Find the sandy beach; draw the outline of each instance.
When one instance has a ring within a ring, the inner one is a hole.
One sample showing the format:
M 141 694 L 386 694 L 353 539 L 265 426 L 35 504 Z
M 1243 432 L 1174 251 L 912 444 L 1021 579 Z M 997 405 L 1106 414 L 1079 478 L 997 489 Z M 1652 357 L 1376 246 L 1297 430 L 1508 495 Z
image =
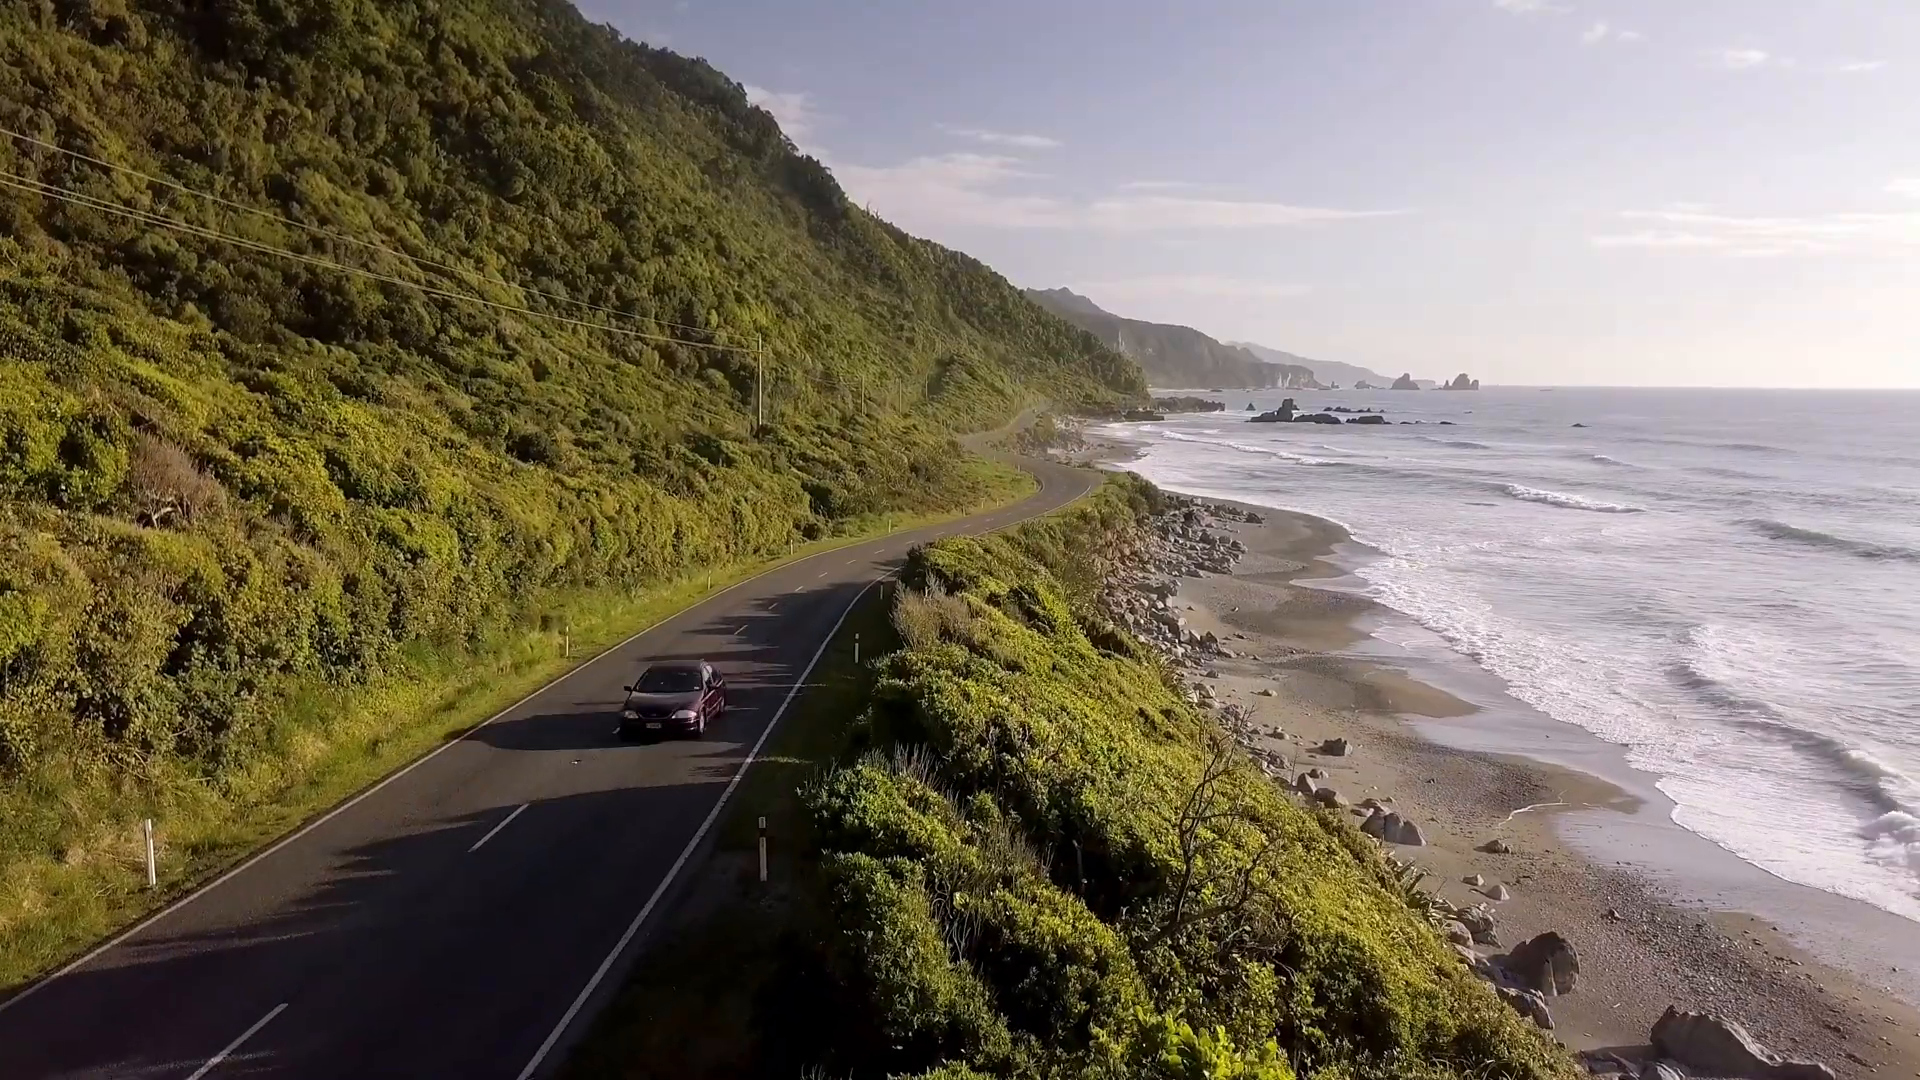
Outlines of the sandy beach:
M 1215 522 L 1248 549 L 1232 574 L 1184 580 L 1173 603 L 1193 631 L 1214 633 L 1235 655 L 1209 663 L 1219 702 L 1238 705 L 1299 771 L 1318 765 L 1347 800 L 1380 799 L 1422 826 L 1429 845 L 1394 849 L 1433 874 L 1427 885 L 1458 904 L 1490 903 L 1505 946 L 1552 929 L 1572 940 L 1580 959 L 1579 986 L 1551 1002 L 1556 1036 L 1574 1050 L 1637 1056 L 1648 1043 L 1650 1027 L 1668 1005 L 1734 1018 L 1776 1053 L 1825 1063 L 1840 1077 L 1920 1076 L 1920 1010 L 1806 954 L 1760 917 L 1683 902 L 1645 873 L 1573 850 L 1557 826 L 1569 818 L 1629 821 L 1643 800 L 1600 777 L 1518 756 L 1460 750 L 1425 738 L 1415 728 L 1424 719 L 1472 725 L 1480 707 L 1367 654 L 1365 622 L 1390 615 L 1365 596 L 1301 584 L 1345 576 L 1329 558 L 1352 541 L 1341 527 L 1314 517 L 1252 506 L 1263 523 Z M 1321 756 L 1314 748 L 1334 737 L 1350 739 L 1358 749 L 1348 757 Z M 1095 442 L 1075 455 L 1124 461 L 1127 448 Z M 1862 930 L 1897 933 L 1908 923 L 1891 915 Z M 1495 837 L 1510 845 L 1510 855 L 1477 850 Z M 1505 885 L 1509 900 L 1490 900 L 1495 885 Z M 1687 851 L 1666 853 L 1684 864 Z M 1673 829 L 1685 841 L 1705 841 Z

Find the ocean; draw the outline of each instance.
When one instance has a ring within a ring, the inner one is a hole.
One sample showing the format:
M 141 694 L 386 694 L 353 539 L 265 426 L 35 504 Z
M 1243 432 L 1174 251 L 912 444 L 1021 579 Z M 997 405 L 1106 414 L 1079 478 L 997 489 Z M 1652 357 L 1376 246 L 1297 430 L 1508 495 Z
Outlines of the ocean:
M 1169 489 L 1305 512 L 1337 521 L 1372 552 L 1351 566 L 1367 594 L 1426 627 L 1536 710 L 1615 744 L 1674 802 L 1673 821 L 1780 878 L 1847 896 L 1920 922 L 1920 393 L 1498 388 L 1472 392 L 1224 392 L 1230 411 L 1103 427 L 1099 434 L 1139 445 L 1142 457 L 1128 466 Z M 1246 424 L 1245 404 L 1268 410 L 1289 395 L 1304 407 L 1385 408 L 1392 426 Z

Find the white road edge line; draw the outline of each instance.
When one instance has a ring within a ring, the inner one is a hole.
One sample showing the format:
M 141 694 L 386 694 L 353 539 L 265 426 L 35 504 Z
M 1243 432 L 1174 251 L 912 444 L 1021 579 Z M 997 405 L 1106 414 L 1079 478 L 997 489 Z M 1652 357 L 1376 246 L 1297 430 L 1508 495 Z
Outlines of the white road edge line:
M 483 845 L 497 834 L 529 807 L 531 803 L 523 803 L 503 820 L 497 824 L 468 849 L 468 854 L 476 851 Z
M 73 972 L 126 941 L 333 819 L 447 750 L 471 739 L 475 734 L 543 694 L 620 651 L 639 638 L 739 588 L 771 574 L 835 553 L 838 549 L 829 549 L 769 568 L 711 594 L 690 607 L 673 612 L 612 645 L 599 654 L 541 686 L 494 715 L 468 729 L 461 737 L 442 744 L 303 826 L 85 954 L 1 1002 L 0 1014 L 34 995 L 48 985 Z M 865 543 L 892 539 L 886 535 Z
M 529 1080 L 536 1072 L 637 933 L 656 905 L 688 861 L 716 820 L 801 688 L 805 686 L 812 671 L 853 610 L 871 589 L 892 577 L 891 572 L 868 583 L 843 610 L 734 774 L 692 837 L 621 936 L 516 1079 Z
M 871 581 L 853 598 L 842 612 L 729 782 L 694 834 L 640 910 L 516 1079 L 531 1080 L 550 1053 L 629 944 L 710 829 L 789 706 L 848 617 L 868 591 L 894 577 L 898 571 L 892 570 Z M 1007 523 L 982 530 L 984 536 L 1064 509 L 1098 488 L 1096 484 L 1058 506 L 1023 516 Z M 1032 497 L 1044 493 L 1044 485 Z
M 842 612 L 729 782 L 694 834 L 638 913 L 516 1079 L 531 1080 L 596 989 L 625 950 L 713 824 L 789 706 L 848 617 L 868 591 L 894 577 L 898 571 L 894 569 L 871 581 L 854 597 Z M 981 534 L 990 534 L 1064 509 L 1098 488 L 1097 484 L 1058 506 L 1026 515 L 1004 524 L 984 529 Z
M 284 1002 L 279 1004 L 261 1018 L 189 1076 L 186 1080 L 200 1080 L 221 1063 L 238 1048 L 287 1008 L 288 1004 Z

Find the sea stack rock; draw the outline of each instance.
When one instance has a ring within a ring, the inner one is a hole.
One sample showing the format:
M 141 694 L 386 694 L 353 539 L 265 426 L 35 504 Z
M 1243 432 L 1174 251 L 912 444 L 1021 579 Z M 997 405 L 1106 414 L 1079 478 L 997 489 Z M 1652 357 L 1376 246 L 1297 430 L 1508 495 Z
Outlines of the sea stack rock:
M 1403 375 L 1396 379 L 1390 389 L 1397 390 L 1415 390 L 1420 389 L 1418 385 L 1413 379 L 1410 373 L 1403 373 Z

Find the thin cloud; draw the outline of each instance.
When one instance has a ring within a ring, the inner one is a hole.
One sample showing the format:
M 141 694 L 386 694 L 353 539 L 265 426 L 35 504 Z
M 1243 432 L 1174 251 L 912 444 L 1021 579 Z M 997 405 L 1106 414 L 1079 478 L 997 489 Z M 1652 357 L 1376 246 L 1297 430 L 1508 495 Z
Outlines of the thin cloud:
M 1145 195 L 1108 198 L 1094 201 L 1085 208 L 1085 220 L 1091 228 L 1123 232 L 1171 229 L 1225 229 L 1286 227 L 1405 214 L 1403 210 L 1351 210 L 1300 206 L 1275 202 L 1192 198 Z
M 1554 14 L 1563 14 L 1573 10 L 1569 6 L 1546 0 L 1493 0 L 1493 7 L 1515 15 Z
M 1713 253 L 1743 257 L 1766 257 L 1898 253 L 1920 248 L 1920 212 L 1846 212 L 1798 216 L 1746 216 L 1667 209 L 1659 211 L 1626 211 L 1619 217 L 1640 226 L 1630 231 L 1593 237 L 1592 245 L 1599 248 L 1632 248 Z
M 1001 132 L 987 129 L 957 126 L 942 123 L 935 125 L 937 129 L 946 133 L 991 145 L 1030 149 L 1053 149 L 1063 145 L 1059 139 L 1037 134 Z
M 956 153 L 915 158 L 898 165 L 879 167 L 834 162 L 829 167 L 850 196 L 890 220 L 916 230 L 942 226 L 971 226 L 1005 228 L 1060 228 L 1072 223 L 1074 207 L 1053 197 L 1009 193 L 1001 189 L 1010 181 L 1033 177 L 1016 158 L 999 155 Z
M 1287 299 L 1311 294 L 1312 288 L 1304 284 L 1208 275 L 1159 275 L 1124 279 L 1073 283 L 1072 288 L 1086 295 L 1121 300 L 1135 300 L 1173 294 L 1230 299 Z
M 1643 40 L 1644 36 L 1640 32 L 1613 28 L 1607 21 L 1597 21 L 1581 34 L 1581 40 L 1584 45 L 1592 46 L 1611 41 L 1619 43 L 1631 43 Z
M 1119 184 L 1121 190 L 1134 191 L 1154 191 L 1197 190 L 1207 186 L 1193 181 L 1171 180 L 1135 180 Z
M 750 103 L 770 113 L 790 140 L 798 146 L 812 137 L 823 117 L 814 104 L 810 95 L 804 92 L 778 92 L 747 83 L 743 88 Z
M 1920 176 L 1897 178 L 1887 184 L 1885 190 L 1889 193 L 1909 198 L 1920 199 Z
M 1882 60 L 1849 60 L 1838 63 L 1834 69 L 1837 73 L 1847 74 L 1876 72 L 1886 67 L 1888 62 Z
M 1749 48 L 1729 48 L 1721 50 L 1713 56 L 1717 66 L 1730 71 L 1742 71 L 1756 69 L 1767 65 L 1774 60 L 1771 54 L 1764 50 Z
M 1296 205 L 1272 201 L 1213 199 L 1149 193 L 1137 188 L 1090 199 L 1071 199 L 1019 190 L 1022 182 L 1040 178 L 1018 158 L 1004 155 L 958 153 L 914 158 L 896 165 L 876 166 L 831 162 L 830 167 L 850 196 L 903 227 L 922 231 L 958 226 L 1016 229 L 1072 229 L 1118 233 L 1289 228 L 1403 214 L 1403 210 L 1354 210 Z

